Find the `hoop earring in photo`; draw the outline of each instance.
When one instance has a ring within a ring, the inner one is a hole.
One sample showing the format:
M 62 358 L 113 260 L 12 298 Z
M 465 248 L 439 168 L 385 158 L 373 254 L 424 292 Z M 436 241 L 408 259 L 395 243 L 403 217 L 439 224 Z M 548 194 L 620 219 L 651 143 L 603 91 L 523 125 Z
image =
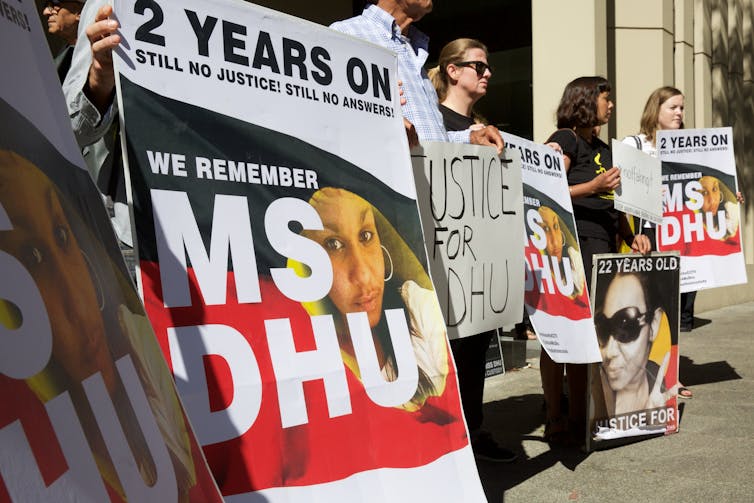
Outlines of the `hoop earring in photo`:
M 392 258 L 389 252 L 385 246 L 381 245 L 383 252 L 387 259 L 386 262 L 386 266 L 388 262 L 390 266 L 390 273 L 384 279 L 385 282 L 389 281 L 392 277 L 393 276 L 394 268 Z

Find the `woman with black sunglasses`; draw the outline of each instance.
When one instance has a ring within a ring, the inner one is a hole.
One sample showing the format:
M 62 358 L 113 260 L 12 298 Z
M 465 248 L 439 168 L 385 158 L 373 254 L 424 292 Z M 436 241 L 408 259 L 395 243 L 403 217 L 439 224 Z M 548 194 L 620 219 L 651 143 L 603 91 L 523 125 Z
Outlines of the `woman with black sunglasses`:
M 459 38 L 445 45 L 440 54 L 438 66 L 429 71 L 429 75 L 436 89 L 440 103 L 439 108 L 443 118 L 445 129 L 449 131 L 461 131 L 486 125 L 486 121 L 472 109 L 477 101 L 485 95 L 492 70 L 488 63 L 486 46 L 478 40 L 467 38 Z M 472 448 L 476 457 L 495 462 L 511 462 L 517 458 L 517 454 L 498 445 L 489 432 L 482 429 L 483 415 L 483 394 L 485 375 L 486 351 L 497 332 L 493 330 L 450 341 L 456 365 L 460 393 L 465 417 L 469 431 Z
M 667 321 L 663 322 L 664 313 L 652 292 L 648 275 L 639 273 L 618 273 L 610 280 L 604 294 L 596 297 L 603 300 L 602 305 L 596 306 L 595 325 L 603 362 L 600 366 L 607 416 L 612 417 L 662 407 L 670 397 L 676 393 L 678 385 L 669 390 L 663 389 L 663 379 L 669 364 L 670 350 L 664 355 L 660 365 L 649 358 L 652 343 L 660 334 L 663 327 L 668 330 Z
M 547 141 L 557 143 L 562 149 L 584 268 L 587 286 L 591 284 L 592 258 L 594 254 L 616 252 L 618 242 L 622 240 L 629 244 L 635 252 L 647 253 L 652 249 L 649 241 L 645 235 L 633 235 L 625 215 L 614 208 L 614 191 L 620 184 L 620 169 L 612 165 L 612 157 L 608 146 L 597 136 L 599 129 L 608 122 L 614 106 L 610 98 L 611 86 L 607 80 L 598 76 L 578 77 L 566 85 L 557 110 L 557 129 Z M 581 445 L 586 439 L 587 381 L 588 364 L 556 363 L 543 348 L 540 359 L 540 369 L 546 408 L 545 440 L 552 443 Z M 567 372 L 568 392 L 568 414 L 563 417 L 563 372 Z
M 474 111 L 473 107 L 486 93 L 492 70 L 488 63 L 488 52 L 486 46 L 478 40 L 467 38 L 461 38 L 450 42 L 444 46 L 440 54 L 438 66 L 428 72 L 437 92 L 440 104 L 439 108 L 442 114 L 445 127 L 447 131 L 458 131 L 465 130 L 477 124 L 481 126 L 486 124 L 486 120 Z

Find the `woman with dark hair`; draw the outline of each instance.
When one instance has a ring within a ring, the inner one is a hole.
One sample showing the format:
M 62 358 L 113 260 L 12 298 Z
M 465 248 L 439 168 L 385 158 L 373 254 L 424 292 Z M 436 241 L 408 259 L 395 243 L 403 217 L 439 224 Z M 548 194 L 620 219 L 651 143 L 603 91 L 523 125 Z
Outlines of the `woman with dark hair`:
M 652 246 L 644 235 L 633 235 L 625 215 L 614 208 L 614 191 L 620 184 L 620 169 L 612 165 L 612 157 L 608 145 L 597 137 L 596 131 L 608 122 L 614 106 L 610 98 L 611 87 L 607 79 L 597 76 L 575 78 L 566 87 L 557 110 L 557 129 L 547 141 L 559 144 L 563 153 L 585 272 L 587 285 L 591 284 L 592 258 L 594 254 L 616 252 L 618 243 L 622 238 L 635 252 L 648 253 Z M 543 348 L 540 360 L 540 369 L 546 405 L 545 440 L 555 443 L 584 442 L 586 433 L 587 364 L 561 364 L 554 362 Z M 561 405 L 564 369 L 567 373 L 569 393 L 567 417 L 563 417 Z

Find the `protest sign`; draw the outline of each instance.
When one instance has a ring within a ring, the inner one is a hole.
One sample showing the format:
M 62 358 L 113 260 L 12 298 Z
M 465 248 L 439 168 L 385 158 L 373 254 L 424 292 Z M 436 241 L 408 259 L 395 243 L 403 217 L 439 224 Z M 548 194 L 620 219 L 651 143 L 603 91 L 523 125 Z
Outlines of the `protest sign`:
M 593 325 L 584 269 L 562 155 L 547 146 L 504 133 L 506 146 L 521 150 L 526 230 L 524 237 L 526 275 L 524 296 L 526 311 L 542 346 L 553 360 L 560 363 L 586 363 L 599 361 L 600 357 Z
M 681 292 L 686 292 L 743 283 L 747 281 L 744 255 L 742 251 L 739 204 L 735 195 L 738 190 L 732 132 L 732 128 L 712 128 L 706 129 L 672 130 L 658 131 L 658 154 L 662 164 L 664 195 L 664 218 L 657 237 L 659 251 L 676 250 L 681 254 Z
M 621 169 L 621 182 L 619 188 L 615 192 L 614 205 L 617 210 L 633 215 L 643 220 L 658 224 L 662 222 L 661 164 L 659 160 L 629 145 L 613 139 L 611 144 L 613 163 Z
M 169 370 L 124 263 L 100 195 L 92 181 L 74 139 L 59 82 L 40 23 L 34 1 L 4 2 L 0 21 L 0 61 L 5 76 L 0 81 L 0 327 L 0 491 L 0 501 L 153 501 L 216 502 L 223 501 L 184 413 Z
M 590 416 L 591 434 L 588 440 L 596 445 L 603 441 L 632 436 L 675 433 L 678 429 L 677 386 L 678 381 L 679 275 L 680 260 L 677 252 L 644 254 L 609 254 L 595 255 L 592 276 L 592 296 L 594 303 L 594 320 L 602 358 L 602 363 L 593 365 L 590 375 L 591 385 Z
M 430 279 L 399 99 L 395 54 L 323 27 L 240 1 L 183 1 L 115 2 L 125 42 L 116 62 L 137 239 L 141 282 L 147 312 L 172 368 L 187 411 L 226 501 L 383 501 L 431 499 L 480 500 L 484 498 L 465 428 L 445 326 Z
M 518 151 L 507 149 L 500 157 L 494 148 L 452 143 L 426 143 L 411 151 L 420 211 L 432 275 L 450 338 L 465 337 L 519 322 L 523 311 L 522 290 L 523 285 L 522 250 L 517 237 L 523 233 L 521 178 L 521 162 Z

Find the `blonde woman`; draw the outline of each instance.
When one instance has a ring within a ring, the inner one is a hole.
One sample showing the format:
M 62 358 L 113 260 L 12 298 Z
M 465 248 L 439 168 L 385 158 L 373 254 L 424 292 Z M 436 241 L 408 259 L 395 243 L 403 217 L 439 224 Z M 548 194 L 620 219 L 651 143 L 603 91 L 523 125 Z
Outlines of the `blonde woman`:
M 474 106 L 478 100 L 485 96 L 492 73 L 492 69 L 488 62 L 488 52 L 486 46 L 478 40 L 469 38 L 461 38 L 450 42 L 441 50 L 438 66 L 429 71 L 429 75 L 437 92 L 440 103 L 439 107 L 447 131 L 461 131 L 473 127 L 483 128 L 487 121 L 474 111 Z
M 486 46 L 476 39 L 461 38 L 450 42 L 441 49 L 438 66 L 430 70 L 429 75 L 437 92 L 445 129 L 451 131 L 474 130 L 484 128 L 487 122 L 474 112 L 473 106 L 486 94 L 492 70 L 488 62 L 488 52 Z M 495 462 L 510 462 L 518 458 L 515 453 L 498 445 L 489 432 L 482 429 L 483 415 L 483 394 L 485 375 L 486 351 L 497 332 L 493 330 L 450 341 L 456 365 L 460 392 L 464 413 L 470 434 L 472 447 L 476 457 Z

